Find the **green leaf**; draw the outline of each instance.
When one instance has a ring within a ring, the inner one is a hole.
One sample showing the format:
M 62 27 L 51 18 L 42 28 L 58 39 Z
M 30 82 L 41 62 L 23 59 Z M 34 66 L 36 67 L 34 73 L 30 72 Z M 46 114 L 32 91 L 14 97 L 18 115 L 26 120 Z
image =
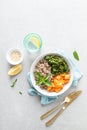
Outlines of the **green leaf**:
M 50 81 L 48 81 L 48 80 L 43 83 L 47 86 L 51 86 L 52 85 Z
M 49 76 L 50 75 L 46 75 L 45 77 L 40 75 L 40 73 L 38 72 L 36 72 L 35 75 L 37 79 L 36 85 L 41 86 L 39 85 L 45 84 L 43 85 L 50 86 L 51 84 L 52 83 L 48 80 Z
M 38 80 L 36 83 L 36 85 L 41 85 L 43 83 L 42 80 Z
M 73 53 L 74 58 L 79 61 L 79 56 L 77 52 L 75 50 Z
M 37 79 L 41 79 L 42 77 L 39 72 L 35 72 L 35 76 Z
M 22 93 L 23 92 L 19 91 L 19 94 L 22 95 Z
M 46 75 L 44 78 L 44 80 L 47 80 L 49 77 L 49 75 Z
M 14 87 L 17 81 L 17 79 L 16 79 L 11 83 L 11 87 Z

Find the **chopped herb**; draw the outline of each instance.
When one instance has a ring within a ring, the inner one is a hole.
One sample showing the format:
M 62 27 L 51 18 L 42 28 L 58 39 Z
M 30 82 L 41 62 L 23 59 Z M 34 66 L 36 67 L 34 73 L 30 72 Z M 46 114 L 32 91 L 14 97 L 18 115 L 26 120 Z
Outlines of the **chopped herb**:
M 37 79 L 36 85 L 40 85 L 45 84 L 43 85 L 50 86 L 51 84 L 51 82 L 49 80 L 49 75 L 43 76 L 38 72 L 35 72 L 35 76 Z
M 19 91 L 19 94 L 22 95 L 22 93 L 23 92 Z
M 74 58 L 79 61 L 79 56 L 77 52 L 75 50 L 73 53 Z
M 17 81 L 17 79 L 16 79 L 11 83 L 11 87 L 14 87 Z

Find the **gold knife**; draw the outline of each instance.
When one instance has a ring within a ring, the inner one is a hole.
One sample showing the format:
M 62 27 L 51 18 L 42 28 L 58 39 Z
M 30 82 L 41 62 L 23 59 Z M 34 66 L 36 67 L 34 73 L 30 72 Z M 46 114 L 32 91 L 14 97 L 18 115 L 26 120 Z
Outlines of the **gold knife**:
M 72 92 L 66 96 L 62 102 L 58 104 L 53 108 L 47 112 L 45 114 L 41 115 L 40 119 L 42 120 L 49 116 L 50 115 L 55 111 L 62 105 L 66 102 L 66 98 L 69 97 L 67 98 L 72 98 L 77 92 L 78 94 L 78 91 L 74 91 Z
M 53 125 L 53 123 L 62 112 L 75 100 L 82 92 L 82 90 L 80 90 L 76 92 L 72 97 L 70 102 L 66 103 L 65 104 L 60 110 L 61 111 L 58 111 L 56 115 L 47 122 L 46 121 L 46 126 L 50 126 L 52 123 Z

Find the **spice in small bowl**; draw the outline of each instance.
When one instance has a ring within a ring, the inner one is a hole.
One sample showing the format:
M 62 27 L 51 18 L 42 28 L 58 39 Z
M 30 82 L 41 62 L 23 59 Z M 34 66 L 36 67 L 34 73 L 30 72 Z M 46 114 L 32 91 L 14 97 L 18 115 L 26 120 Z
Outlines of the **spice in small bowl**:
M 20 49 L 16 48 L 12 48 L 14 49 L 10 49 L 7 53 L 6 57 L 8 62 L 13 65 L 16 65 L 22 62 L 23 58 L 23 55 Z

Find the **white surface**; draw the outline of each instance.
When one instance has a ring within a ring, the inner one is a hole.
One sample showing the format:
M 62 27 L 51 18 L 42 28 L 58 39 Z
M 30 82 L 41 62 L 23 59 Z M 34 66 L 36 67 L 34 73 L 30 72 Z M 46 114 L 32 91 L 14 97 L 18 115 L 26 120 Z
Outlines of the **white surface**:
M 48 129 L 53 130 L 87 130 L 87 74 L 87 18 L 87 0 L 13 0 L 15 1 L 9 0 L 1 0 L 0 3 L 0 130 L 43 130 Z M 38 33 L 42 37 L 43 41 L 43 50 L 47 51 L 49 48 L 56 49 L 65 50 L 71 57 L 73 60 L 72 51 L 77 50 L 80 56 L 80 61 L 78 62 L 74 60 L 84 75 L 78 85 L 78 89 L 82 89 L 83 91 L 82 95 L 69 107 L 67 109 L 56 121 L 53 125 L 47 128 L 45 126 L 45 121 L 48 120 L 40 121 L 39 117 L 50 108 L 59 102 L 58 101 L 52 104 L 45 106 L 40 106 L 40 97 L 33 97 L 28 95 L 27 91 L 29 87 L 26 77 L 26 75 L 29 70 L 32 63 L 34 59 L 34 55 L 31 55 L 26 52 L 23 46 L 23 39 L 25 35 L 32 32 Z M 7 73 L 10 67 L 6 60 L 6 53 L 10 47 L 20 47 L 24 51 L 23 70 L 20 74 L 14 77 L 8 77 Z M 14 88 L 9 87 L 12 80 L 17 79 L 19 80 Z M 19 94 L 19 91 L 22 91 L 22 95 Z

